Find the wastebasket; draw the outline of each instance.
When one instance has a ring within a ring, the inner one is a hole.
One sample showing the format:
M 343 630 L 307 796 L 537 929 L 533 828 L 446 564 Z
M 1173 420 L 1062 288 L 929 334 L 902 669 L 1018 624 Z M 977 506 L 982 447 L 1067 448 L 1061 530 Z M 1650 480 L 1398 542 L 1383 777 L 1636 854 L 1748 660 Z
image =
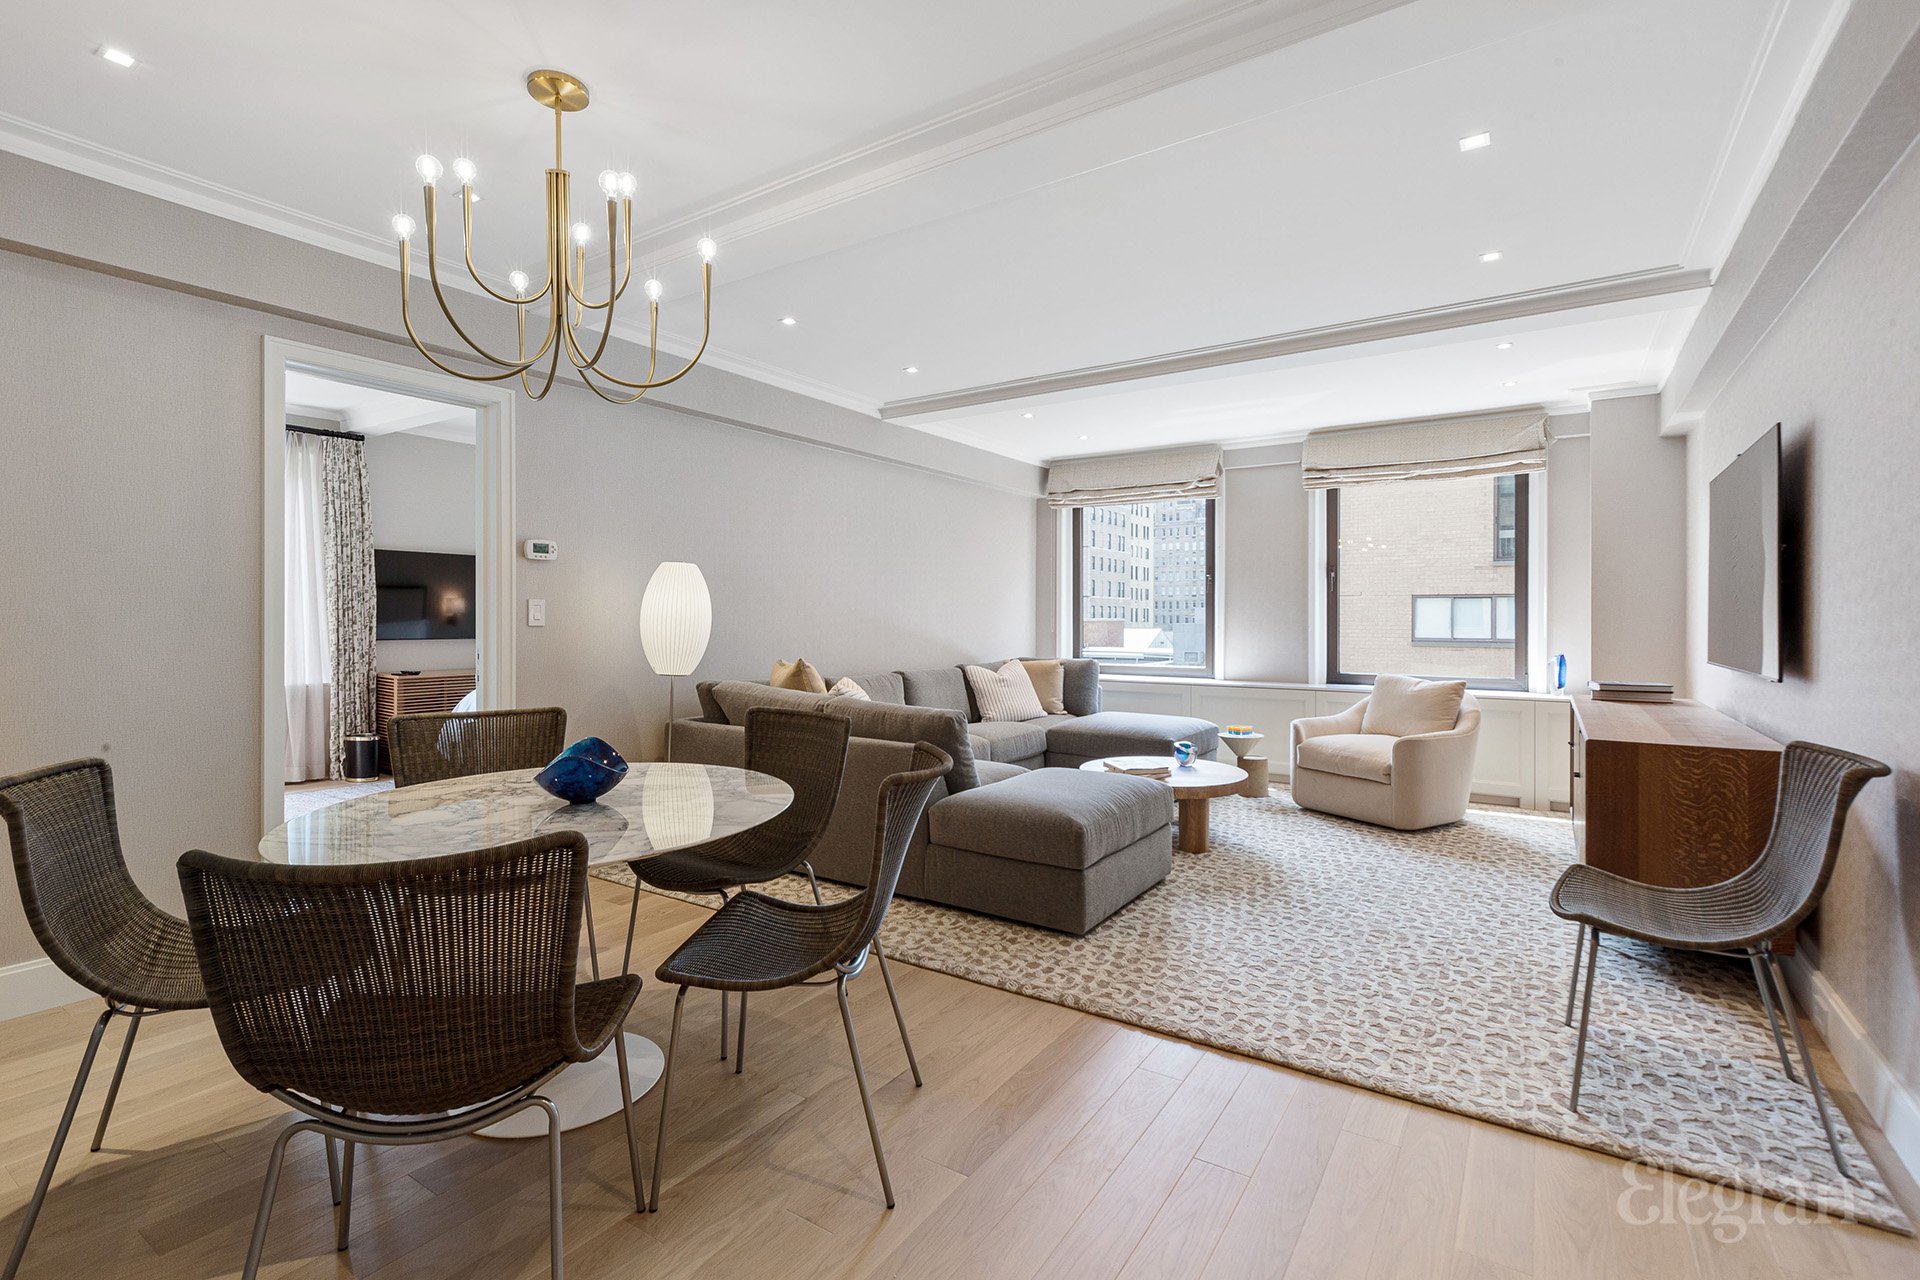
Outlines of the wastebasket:
M 344 742 L 344 775 L 346 779 L 356 781 L 370 781 L 379 777 L 379 737 L 369 734 L 346 735 Z

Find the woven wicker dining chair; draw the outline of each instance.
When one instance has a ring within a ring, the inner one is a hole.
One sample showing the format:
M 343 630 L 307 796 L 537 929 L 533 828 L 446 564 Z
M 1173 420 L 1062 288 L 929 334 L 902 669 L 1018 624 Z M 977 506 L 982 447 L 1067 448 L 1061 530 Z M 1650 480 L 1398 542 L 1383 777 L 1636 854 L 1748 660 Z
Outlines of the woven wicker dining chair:
M 116 1017 L 128 1019 L 127 1031 L 90 1146 L 99 1152 L 142 1019 L 160 1012 L 205 1008 L 207 1003 L 186 922 L 159 909 L 139 890 L 127 870 L 118 830 L 111 770 L 103 759 L 81 759 L 0 779 L 0 814 L 6 823 L 22 905 L 36 941 L 60 971 L 104 1000 L 106 1008 L 95 1022 L 37 1183 L 25 1211 L 3 1275 L 12 1280 L 21 1263 L 108 1024 Z
M 296 1110 L 272 1146 L 243 1276 L 256 1276 L 286 1148 L 296 1134 L 315 1132 L 344 1145 L 335 1247 L 348 1248 L 354 1153 L 358 1145 L 414 1145 L 469 1134 L 532 1107 L 547 1118 L 551 1275 L 564 1276 L 560 1117 L 542 1087 L 563 1069 L 615 1046 L 636 1212 L 645 1206 L 622 1025 L 642 984 L 635 974 L 576 985 L 577 949 L 587 881 L 588 845 L 578 832 L 561 831 L 505 846 L 419 860 L 348 866 L 299 866 L 235 861 L 197 850 L 181 857 L 178 873 L 220 1043 L 242 1079 Z
M 630 969 L 642 886 L 680 893 L 718 895 L 722 905 L 741 887 L 773 881 L 798 870 L 806 873 L 815 903 L 822 902 L 818 879 L 808 858 L 824 833 L 839 798 L 852 724 L 846 717 L 824 712 L 759 706 L 748 711 L 745 726 L 745 768 L 776 777 L 790 786 L 795 796 L 788 808 L 771 820 L 741 833 L 629 864 L 636 879 L 622 970 Z M 874 949 L 917 1086 L 922 1080 L 886 958 L 876 938 Z M 747 1006 L 744 994 L 740 1001 L 735 1073 L 744 1071 Z M 721 991 L 720 1058 L 726 1060 L 728 1053 L 728 992 Z
M 1580 951 L 1586 947 L 1586 974 L 1569 1105 L 1578 1113 L 1599 940 L 1606 932 L 1683 950 L 1742 954 L 1750 963 L 1783 1071 L 1796 1081 L 1776 1013 L 1777 1004 L 1790 1029 L 1837 1167 L 1846 1178 L 1853 1176 L 1841 1148 L 1829 1106 L 1771 943 L 1773 939 L 1794 929 L 1816 909 L 1832 875 L 1849 808 L 1866 782 L 1891 773 L 1887 765 L 1867 757 L 1799 740 L 1786 746 L 1781 762 L 1773 821 L 1768 841 L 1754 863 L 1728 880 L 1703 887 L 1677 888 L 1649 885 L 1580 863 L 1567 869 L 1553 888 L 1549 904 L 1556 915 L 1579 925 L 1565 1019 L 1570 1026 L 1580 975 Z
M 858 895 L 832 904 L 794 903 L 746 890 L 732 897 L 657 969 L 659 979 L 678 986 L 663 1075 L 653 1172 L 652 1207 L 658 1209 L 674 1063 L 686 994 L 693 987 L 739 993 L 744 1003 L 747 993 L 833 982 L 887 1207 L 894 1208 L 895 1199 L 848 1002 L 847 982 L 861 972 L 887 914 L 912 836 L 937 782 L 951 771 L 953 759 L 935 746 L 922 742 L 915 744 L 909 770 L 891 775 L 880 786 L 874 853 L 867 885 Z
M 544 768 L 564 749 L 567 717 L 564 707 L 544 707 L 489 711 L 442 713 L 411 713 L 393 716 L 388 727 L 389 757 L 396 788 L 485 773 Z

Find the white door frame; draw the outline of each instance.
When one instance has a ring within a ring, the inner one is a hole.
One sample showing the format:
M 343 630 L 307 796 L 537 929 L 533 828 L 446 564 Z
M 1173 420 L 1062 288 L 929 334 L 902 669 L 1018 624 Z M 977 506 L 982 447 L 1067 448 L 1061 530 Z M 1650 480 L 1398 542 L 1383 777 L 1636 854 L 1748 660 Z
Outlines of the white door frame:
M 261 821 L 263 834 L 283 823 L 286 713 L 284 693 L 285 373 L 289 367 L 338 380 L 473 408 L 476 414 L 477 635 L 478 639 L 477 702 L 483 710 L 515 706 L 515 593 L 514 394 L 500 385 L 475 383 L 435 372 L 266 336 L 263 345 L 263 548 Z

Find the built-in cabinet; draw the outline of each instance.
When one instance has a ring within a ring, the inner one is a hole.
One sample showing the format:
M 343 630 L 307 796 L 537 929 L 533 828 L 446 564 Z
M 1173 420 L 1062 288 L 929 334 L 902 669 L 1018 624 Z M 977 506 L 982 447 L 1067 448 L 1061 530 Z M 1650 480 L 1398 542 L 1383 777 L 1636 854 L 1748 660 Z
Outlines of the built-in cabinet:
M 1277 781 L 1289 774 L 1289 727 L 1295 719 L 1337 714 L 1367 695 L 1361 687 L 1174 679 L 1136 676 L 1103 676 L 1101 701 L 1104 709 L 1194 716 L 1220 724 L 1248 724 L 1268 736 L 1262 747 Z M 1474 782 L 1475 800 L 1541 810 L 1567 810 L 1571 799 L 1568 757 L 1571 723 L 1568 700 L 1562 696 L 1500 691 L 1474 691 L 1482 713 Z M 1220 758 L 1232 758 L 1223 746 Z

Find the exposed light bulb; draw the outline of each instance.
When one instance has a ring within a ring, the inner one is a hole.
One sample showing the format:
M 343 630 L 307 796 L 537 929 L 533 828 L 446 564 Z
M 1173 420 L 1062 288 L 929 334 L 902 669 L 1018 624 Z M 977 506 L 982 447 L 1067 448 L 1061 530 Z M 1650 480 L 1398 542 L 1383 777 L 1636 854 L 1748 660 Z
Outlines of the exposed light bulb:
M 579 222 L 572 225 L 572 236 L 575 243 L 583 247 L 590 241 L 592 233 L 590 226 L 584 222 Z
M 696 244 L 696 250 L 705 262 L 711 263 L 717 254 L 717 244 L 710 238 L 703 237 Z
M 620 182 L 620 175 L 612 169 L 607 169 L 600 172 L 598 176 L 598 184 L 604 195 L 610 200 L 614 199 L 618 195 Z
M 529 278 L 524 271 L 516 269 L 508 274 L 508 283 L 517 296 L 524 296 L 529 288 Z
M 419 156 L 415 163 L 416 172 L 425 184 L 431 186 L 436 184 L 444 171 L 441 163 L 433 156 L 429 154 Z
M 663 284 L 657 279 L 650 278 L 643 284 L 644 291 L 650 302 L 658 304 L 663 294 Z
M 404 242 L 410 238 L 415 229 L 415 224 L 412 218 L 404 214 L 394 215 L 391 221 L 392 229 L 397 239 Z
M 463 156 L 454 161 L 452 167 L 454 174 L 462 186 L 471 186 L 478 171 L 471 160 Z
M 618 185 L 619 194 L 624 198 L 631 198 L 637 190 L 637 179 L 633 173 L 624 171 L 619 174 Z

